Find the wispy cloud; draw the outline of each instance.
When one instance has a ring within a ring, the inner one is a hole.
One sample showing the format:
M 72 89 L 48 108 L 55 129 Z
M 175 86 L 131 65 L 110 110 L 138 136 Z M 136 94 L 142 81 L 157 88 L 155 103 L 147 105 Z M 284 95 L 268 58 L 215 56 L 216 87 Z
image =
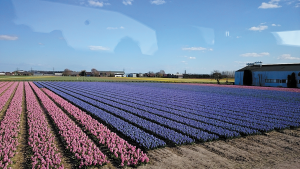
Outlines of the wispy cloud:
M 110 5 L 110 3 L 98 2 L 100 1 L 94 0 L 89 0 L 88 2 L 90 6 L 99 7 L 103 7 L 105 5 Z
M 181 63 L 188 64 L 187 61 L 181 61 Z
M 118 29 L 118 27 L 107 27 L 108 30 L 113 30 Z
M 188 48 L 182 48 L 182 50 L 186 50 L 195 51 L 193 50 L 205 51 L 206 50 L 213 51 L 213 49 L 211 48 L 207 49 L 209 48 L 197 47 L 192 47 Z
M 250 61 L 245 62 L 243 61 L 233 61 L 238 64 L 238 66 L 242 67 L 240 66 L 246 66 L 247 63 L 250 63 Z
M 236 38 L 241 38 L 241 36 L 237 36 Z
M 89 46 L 89 49 L 92 50 L 100 50 L 104 51 L 107 50 L 111 50 L 109 48 L 101 46 Z
M 263 52 L 261 53 L 248 53 L 242 54 L 239 56 L 246 57 L 260 57 L 267 56 L 271 55 L 267 52 Z
M 261 25 L 257 27 L 253 27 L 249 28 L 249 30 L 254 31 L 261 31 L 269 28 L 267 27 L 269 26 L 265 26 Z
M 16 40 L 19 38 L 16 36 L 2 35 L 0 35 L 0 36 L 0 40 Z
M 189 59 L 196 59 L 196 57 L 193 57 L 183 56 Z
M 122 4 L 123 3 L 125 5 L 132 5 L 133 0 L 123 0 Z
M 126 29 L 122 26 L 120 27 L 107 27 L 108 30 L 112 30 L 121 29 Z
M 287 60 L 300 60 L 300 58 L 298 57 L 293 57 L 289 54 L 284 54 L 282 55 L 276 59 Z
M 229 31 L 226 31 L 225 34 L 226 37 L 229 37 Z
M 277 24 L 272 24 L 272 26 L 282 26 L 279 24 L 275 25 Z
M 151 0 L 150 3 L 153 4 L 157 5 L 161 5 L 167 2 L 164 1 L 166 0 Z
M 42 43 L 37 43 L 40 45 L 45 45 Z
M 300 7 L 300 0 L 297 1 L 299 2 L 295 4 L 296 9 L 297 8 Z
M 257 7 L 263 9 L 275 8 L 279 8 L 282 6 L 278 5 L 278 4 L 280 0 L 272 0 L 267 3 L 265 2 L 262 2 L 261 6 Z

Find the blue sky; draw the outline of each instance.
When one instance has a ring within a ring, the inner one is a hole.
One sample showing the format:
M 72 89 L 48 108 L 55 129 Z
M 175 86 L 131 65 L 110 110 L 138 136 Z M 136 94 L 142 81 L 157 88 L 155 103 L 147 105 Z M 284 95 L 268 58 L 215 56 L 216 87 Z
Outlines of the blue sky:
M 300 63 L 300 0 L 214 0 L 206 1 L 184 0 L 49 0 L 45 1 L 37 0 L 0 0 L 0 71 L 13 71 L 17 69 L 26 70 L 63 70 L 67 68 L 78 71 L 85 70 L 89 71 L 93 68 L 100 70 L 123 70 L 127 73 L 134 73 L 165 70 L 166 73 L 183 73 L 185 69 L 187 73 L 207 74 L 214 70 L 226 71 L 237 70 L 243 67 L 250 62 L 261 61 L 265 64 L 286 63 Z

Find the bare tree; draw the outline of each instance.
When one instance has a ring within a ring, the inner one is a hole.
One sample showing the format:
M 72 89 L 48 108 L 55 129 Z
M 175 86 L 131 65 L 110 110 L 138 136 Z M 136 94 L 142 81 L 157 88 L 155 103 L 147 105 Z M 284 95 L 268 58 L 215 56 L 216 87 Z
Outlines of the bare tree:
M 91 71 L 94 77 L 95 76 L 99 76 L 100 74 L 99 70 L 98 72 L 97 69 L 93 68 L 92 70 L 91 68 Z
M 222 73 L 221 73 L 223 77 L 234 78 L 235 72 L 236 71 L 222 71 Z
M 220 71 L 219 70 L 215 70 L 213 71 L 212 72 L 212 79 L 213 77 L 216 81 L 217 79 L 217 83 L 220 84 L 219 80 L 222 79 L 222 75 Z
M 70 76 L 72 72 L 73 71 L 69 69 L 65 69 L 63 73 L 64 76 Z
M 164 70 L 160 70 L 161 75 L 162 74 L 165 74 L 165 71 Z

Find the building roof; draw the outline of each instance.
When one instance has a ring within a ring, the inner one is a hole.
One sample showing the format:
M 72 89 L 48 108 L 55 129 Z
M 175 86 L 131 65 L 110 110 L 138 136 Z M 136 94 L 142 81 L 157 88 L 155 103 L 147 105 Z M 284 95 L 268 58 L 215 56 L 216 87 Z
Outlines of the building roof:
M 125 74 L 125 72 L 123 71 L 97 71 L 100 73 L 121 73 Z
M 300 71 L 300 63 L 295 63 L 291 64 L 267 64 L 263 65 L 260 67 L 259 65 L 251 66 L 247 66 L 241 69 L 237 70 L 238 71 L 250 70 L 253 71 Z

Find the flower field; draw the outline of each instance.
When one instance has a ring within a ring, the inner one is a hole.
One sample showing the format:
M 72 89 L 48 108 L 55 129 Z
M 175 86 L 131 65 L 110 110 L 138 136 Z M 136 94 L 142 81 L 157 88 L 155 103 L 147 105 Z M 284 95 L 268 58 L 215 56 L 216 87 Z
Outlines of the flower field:
M 100 167 L 104 165 L 131 166 L 136 166 L 149 163 L 149 158 L 145 152 L 162 147 L 170 147 L 222 140 L 229 140 L 235 138 L 263 134 L 273 131 L 281 131 L 287 129 L 294 129 L 300 127 L 300 94 L 298 90 L 294 91 L 273 90 L 270 88 L 258 90 L 254 87 L 250 88 L 240 88 L 212 85 L 193 85 L 150 83 L 119 83 L 97 82 L 0 82 L 0 168 L 6 168 L 13 167 L 17 163 L 18 151 L 21 128 L 26 127 L 27 153 L 30 163 L 27 167 L 34 168 L 67 168 L 67 161 L 71 161 L 73 167 L 77 168 Z M 21 115 L 26 117 L 25 125 L 21 125 Z

